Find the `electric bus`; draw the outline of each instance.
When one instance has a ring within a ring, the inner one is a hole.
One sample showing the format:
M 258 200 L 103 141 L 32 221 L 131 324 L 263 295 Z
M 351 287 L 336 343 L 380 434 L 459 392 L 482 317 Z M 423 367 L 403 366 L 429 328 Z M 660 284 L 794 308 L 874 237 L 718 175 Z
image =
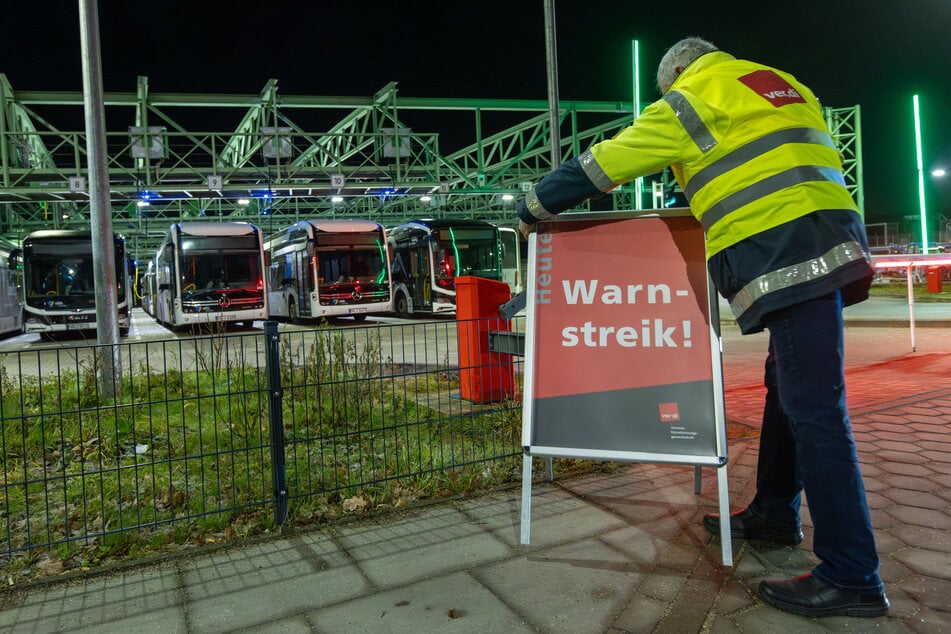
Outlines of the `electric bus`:
M 11 251 L 0 250 L 0 334 L 17 333 L 22 332 L 23 326 L 23 312 L 18 269 L 21 250 L 15 249 Z
M 455 219 L 425 220 L 409 221 L 388 231 L 388 236 L 392 251 L 394 310 L 400 317 L 412 314 L 456 314 L 455 277 L 460 276 L 476 276 L 496 280 L 502 280 L 500 231 L 495 225 L 479 220 Z
M 393 309 L 390 276 L 390 263 L 385 228 L 377 222 L 357 219 L 300 220 L 267 241 L 270 260 L 268 275 L 270 316 L 292 322 L 346 316 L 362 322 L 368 315 L 390 313 Z
M 172 330 L 209 324 L 242 324 L 249 328 L 254 321 L 268 319 L 267 295 L 264 283 L 265 262 L 262 236 L 258 227 L 245 222 L 208 222 L 192 221 L 172 224 L 155 256 L 154 273 L 155 294 L 152 301 L 153 317 L 159 322 Z
M 27 235 L 22 242 L 23 317 L 24 331 L 28 333 L 40 333 L 49 337 L 58 332 L 96 329 L 96 296 L 94 283 L 92 232 L 81 230 L 40 230 Z M 119 335 L 128 335 L 130 322 L 131 287 L 124 237 L 114 233 L 113 240 L 116 281 Z

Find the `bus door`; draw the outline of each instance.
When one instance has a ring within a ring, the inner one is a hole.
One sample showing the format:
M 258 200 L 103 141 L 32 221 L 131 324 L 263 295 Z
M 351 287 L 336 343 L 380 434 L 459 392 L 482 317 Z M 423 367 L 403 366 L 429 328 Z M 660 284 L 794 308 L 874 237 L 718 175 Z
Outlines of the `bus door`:
M 294 281 L 297 291 L 298 314 L 303 317 L 313 317 L 312 304 L 310 300 L 311 293 L 316 291 L 315 257 L 312 252 L 312 246 L 305 250 L 297 250 L 292 255 L 292 271 L 290 276 Z
M 502 254 L 501 256 L 502 278 L 509 286 L 513 296 L 521 292 L 523 288 L 523 276 L 521 252 L 521 236 L 517 229 L 509 227 L 499 227 Z
M 432 302 L 430 285 L 431 281 L 429 249 L 429 243 L 425 240 L 421 240 L 411 247 L 409 255 L 411 271 L 413 302 L 414 310 L 428 309 Z

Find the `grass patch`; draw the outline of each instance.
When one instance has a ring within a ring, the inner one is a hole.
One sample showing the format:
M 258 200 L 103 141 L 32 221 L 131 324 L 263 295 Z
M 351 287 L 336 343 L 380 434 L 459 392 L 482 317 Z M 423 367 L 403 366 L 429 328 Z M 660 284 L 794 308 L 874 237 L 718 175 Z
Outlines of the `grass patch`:
M 896 298 L 907 300 L 908 294 L 907 281 L 903 278 L 892 278 L 892 281 L 873 284 L 870 290 L 870 297 Z M 913 283 L 913 294 L 915 303 L 944 302 L 951 302 L 951 280 L 942 283 L 942 291 L 938 293 L 928 292 L 926 283 Z

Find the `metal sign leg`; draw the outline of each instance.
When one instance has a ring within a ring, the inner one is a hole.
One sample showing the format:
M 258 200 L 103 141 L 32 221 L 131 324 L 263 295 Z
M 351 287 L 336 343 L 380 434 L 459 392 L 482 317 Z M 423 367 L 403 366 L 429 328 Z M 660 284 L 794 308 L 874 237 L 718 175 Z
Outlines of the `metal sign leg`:
M 721 554 L 723 566 L 733 566 L 732 545 L 732 532 L 730 522 L 730 512 L 727 475 L 727 467 L 724 465 L 716 469 L 717 475 L 720 522 Z
M 532 457 L 527 453 L 523 453 L 522 483 L 521 518 L 520 527 L 520 543 L 527 546 L 530 542 L 531 496 L 532 492 Z

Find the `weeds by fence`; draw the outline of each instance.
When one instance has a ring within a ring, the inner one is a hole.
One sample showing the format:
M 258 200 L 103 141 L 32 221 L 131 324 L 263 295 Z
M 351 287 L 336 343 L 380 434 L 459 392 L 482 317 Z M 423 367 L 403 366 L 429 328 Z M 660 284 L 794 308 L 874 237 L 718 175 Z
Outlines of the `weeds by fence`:
M 457 321 L 346 329 L 322 328 L 276 333 L 278 345 L 270 353 L 264 335 L 211 333 L 194 338 L 119 344 L 123 371 L 118 396 L 107 401 L 97 392 L 97 346 L 61 347 L 6 353 L 0 359 L 0 451 L 3 477 L 3 507 L 0 511 L 0 553 L 10 574 L 36 560 L 38 551 L 51 555 L 65 568 L 88 565 L 105 556 L 132 555 L 153 549 L 174 548 L 193 540 L 245 535 L 275 526 L 274 460 L 283 462 L 289 523 L 304 523 L 413 499 L 473 490 L 511 480 L 518 475 L 520 405 L 515 397 L 481 405 L 458 398 L 460 376 L 456 346 Z M 279 403 L 280 442 L 273 442 L 272 401 Z M 279 369 L 279 390 L 266 370 L 269 362 Z M 493 357 L 477 364 L 510 364 L 519 360 Z

